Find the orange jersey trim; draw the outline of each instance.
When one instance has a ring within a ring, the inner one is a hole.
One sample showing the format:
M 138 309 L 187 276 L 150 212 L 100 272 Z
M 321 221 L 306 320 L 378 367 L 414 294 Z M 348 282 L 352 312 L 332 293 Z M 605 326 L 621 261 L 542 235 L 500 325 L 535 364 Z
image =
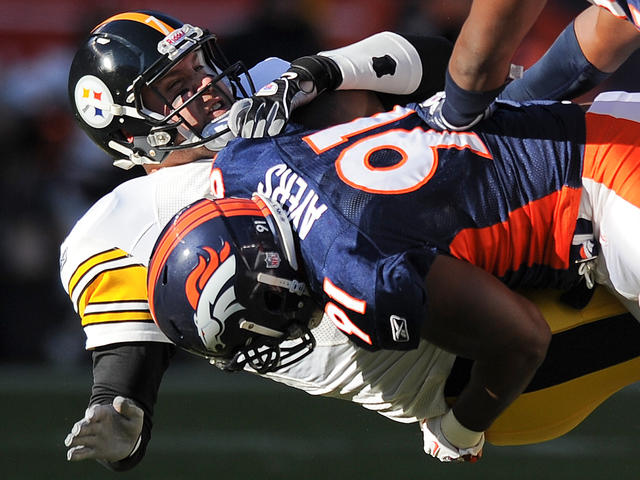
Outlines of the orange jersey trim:
M 583 176 L 603 185 L 613 191 L 619 196 L 637 207 L 640 207 L 640 145 L 638 141 L 640 137 L 640 123 L 631 120 L 593 113 L 586 113 L 587 143 L 585 147 L 584 159 Z
M 467 228 L 458 233 L 450 245 L 450 253 L 458 258 L 466 260 L 499 277 L 503 276 L 510 271 L 515 271 L 524 266 L 531 266 L 535 264 L 542 264 L 557 269 L 566 269 L 569 265 L 569 253 L 577 218 L 581 190 L 565 186 L 560 190 L 512 211 L 506 221 L 483 228 Z M 513 248 L 505 248 L 509 244 Z

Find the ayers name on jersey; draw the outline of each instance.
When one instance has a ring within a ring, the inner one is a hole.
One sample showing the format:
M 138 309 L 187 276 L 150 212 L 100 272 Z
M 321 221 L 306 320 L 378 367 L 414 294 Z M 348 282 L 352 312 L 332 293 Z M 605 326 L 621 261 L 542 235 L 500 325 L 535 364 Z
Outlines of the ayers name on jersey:
M 505 103 L 474 132 L 438 132 L 428 129 L 414 109 L 399 107 L 387 112 L 311 133 L 290 125 L 286 136 L 258 141 L 235 140 L 214 161 L 214 174 L 217 178 L 218 194 L 247 197 L 256 191 L 283 205 L 300 240 L 300 248 L 312 290 L 338 328 L 363 348 L 412 349 L 418 344 L 421 323 L 427 319 L 428 292 L 423 281 L 436 254 L 445 253 L 469 261 L 502 279 L 509 286 L 569 286 L 577 277 L 568 273 L 581 193 L 582 154 L 585 135 L 584 113 L 578 106 L 547 102 L 520 108 Z

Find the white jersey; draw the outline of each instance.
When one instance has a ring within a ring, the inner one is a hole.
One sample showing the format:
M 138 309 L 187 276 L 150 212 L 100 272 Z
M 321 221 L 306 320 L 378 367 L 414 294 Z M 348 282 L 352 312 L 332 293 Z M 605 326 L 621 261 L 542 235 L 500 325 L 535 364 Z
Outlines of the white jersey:
M 424 340 L 420 341 L 417 349 L 405 351 L 391 350 L 367 351 L 355 345 L 325 316 L 319 326 L 311 330 L 318 343 L 311 354 L 286 368 L 264 376 L 314 395 L 320 395 L 352 401 L 398 422 L 408 423 L 443 414 L 448 408 L 445 402 L 444 387 L 456 356 L 438 349 Z
M 147 302 L 146 285 L 146 269 L 155 241 L 166 222 L 183 207 L 209 193 L 209 175 L 212 161 L 206 160 L 189 164 L 161 169 L 152 174 L 125 182 L 100 200 L 79 220 L 61 246 L 61 281 L 79 315 L 87 338 L 86 348 L 90 349 L 119 342 L 153 341 L 170 342 L 153 323 Z

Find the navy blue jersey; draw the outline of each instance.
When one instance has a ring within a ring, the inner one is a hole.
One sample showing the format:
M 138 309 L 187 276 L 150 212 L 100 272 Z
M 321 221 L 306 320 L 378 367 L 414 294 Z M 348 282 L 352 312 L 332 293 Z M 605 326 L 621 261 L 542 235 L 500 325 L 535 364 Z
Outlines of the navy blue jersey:
M 582 155 L 585 135 L 584 114 L 578 106 L 555 103 L 539 103 L 521 107 L 503 104 L 473 132 L 439 132 L 429 129 L 420 117 L 420 107 L 402 108 L 311 133 L 291 125 L 284 136 L 259 140 L 234 140 L 215 160 L 213 177 L 226 196 L 248 197 L 256 190 L 284 206 L 300 241 L 300 250 L 312 290 L 338 327 L 364 348 L 409 349 L 417 345 L 421 323 L 427 320 L 428 293 L 423 281 L 436 254 L 448 254 L 471 262 L 502 279 L 509 287 L 567 284 L 571 243 L 576 223 L 581 186 Z

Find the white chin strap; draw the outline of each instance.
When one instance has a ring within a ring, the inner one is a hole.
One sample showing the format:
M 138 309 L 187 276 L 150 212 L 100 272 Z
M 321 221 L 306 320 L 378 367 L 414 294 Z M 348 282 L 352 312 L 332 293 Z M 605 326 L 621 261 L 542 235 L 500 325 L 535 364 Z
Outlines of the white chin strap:
M 250 321 L 242 320 L 239 324 L 240 328 L 248 331 L 258 333 L 258 334 L 275 338 L 280 338 L 284 336 L 284 332 L 283 332 L 260 325 Z
M 258 273 L 256 279 L 259 282 L 265 284 L 282 288 L 287 290 L 291 293 L 294 293 L 300 295 L 307 295 L 309 294 L 306 286 L 304 282 L 300 282 L 296 280 L 290 280 L 283 278 L 263 273 Z

